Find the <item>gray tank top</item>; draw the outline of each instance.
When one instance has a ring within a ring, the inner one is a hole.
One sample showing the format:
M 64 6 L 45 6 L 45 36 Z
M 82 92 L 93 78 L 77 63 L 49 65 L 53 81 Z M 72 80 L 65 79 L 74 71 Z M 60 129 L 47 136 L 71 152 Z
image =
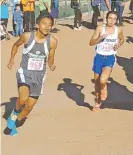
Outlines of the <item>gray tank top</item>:
M 33 71 L 42 71 L 42 72 L 46 70 L 46 63 L 50 49 L 50 35 L 48 35 L 45 41 L 43 42 L 45 43 L 37 43 L 34 38 L 34 32 L 31 32 L 30 38 L 27 44 L 24 45 L 23 54 L 22 53 L 22 58 L 21 62 L 20 67 L 26 70 Z

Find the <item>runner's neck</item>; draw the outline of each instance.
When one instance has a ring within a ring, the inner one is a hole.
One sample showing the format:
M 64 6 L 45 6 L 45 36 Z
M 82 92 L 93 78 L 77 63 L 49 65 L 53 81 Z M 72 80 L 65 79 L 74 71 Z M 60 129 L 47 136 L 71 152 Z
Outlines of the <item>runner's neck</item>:
M 43 43 L 47 38 L 48 37 L 42 34 L 38 31 L 34 33 L 34 38 L 37 43 Z
M 110 36 L 111 35 L 115 33 L 115 25 L 111 27 L 110 27 L 107 25 L 106 24 L 105 31 L 107 34 L 108 32 Z

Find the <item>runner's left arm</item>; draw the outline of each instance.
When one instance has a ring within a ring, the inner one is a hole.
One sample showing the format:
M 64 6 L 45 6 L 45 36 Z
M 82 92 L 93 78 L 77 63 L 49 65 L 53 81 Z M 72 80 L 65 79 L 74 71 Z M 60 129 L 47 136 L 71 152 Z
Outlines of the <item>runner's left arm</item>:
M 54 65 L 54 59 L 55 51 L 57 47 L 58 41 L 55 39 L 57 38 L 51 37 L 51 43 L 50 41 L 51 47 L 48 58 L 48 66 L 50 67 Z
M 119 41 L 116 45 L 115 44 L 113 48 L 115 51 L 118 50 L 119 47 L 124 43 L 124 39 L 123 30 L 121 29 L 119 29 L 118 34 L 119 32 L 118 37 L 119 37 Z
M 119 31 L 119 42 L 120 46 L 124 43 L 124 39 L 123 30 L 121 28 Z

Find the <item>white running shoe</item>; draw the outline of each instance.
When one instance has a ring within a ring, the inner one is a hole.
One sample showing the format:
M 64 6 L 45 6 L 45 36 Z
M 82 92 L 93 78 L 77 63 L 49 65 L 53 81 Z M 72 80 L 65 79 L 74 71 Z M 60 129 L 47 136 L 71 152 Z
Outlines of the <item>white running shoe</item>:
M 82 30 L 82 26 L 81 26 L 77 29 Z
M 76 27 L 75 26 L 73 30 L 76 31 L 78 31 L 80 29 Z

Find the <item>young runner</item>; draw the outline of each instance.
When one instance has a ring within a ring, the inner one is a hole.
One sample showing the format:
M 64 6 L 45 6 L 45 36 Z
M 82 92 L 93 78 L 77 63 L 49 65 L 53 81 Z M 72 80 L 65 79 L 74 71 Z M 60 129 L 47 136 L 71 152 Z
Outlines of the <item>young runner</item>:
M 13 46 L 11 53 L 11 57 L 8 66 L 9 70 L 10 68 L 11 70 L 14 63 L 14 58 L 18 50 L 19 46 L 24 44 L 24 46 L 21 63 L 16 75 L 17 79 L 18 89 L 19 96 L 16 103 L 16 107 L 11 114 L 7 121 L 7 125 L 9 129 L 11 129 L 10 135 L 14 135 L 17 134 L 16 125 L 16 120 L 20 121 L 26 117 L 31 111 L 34 106 L 37 102 L 39 97 L 42 93 L 42 90 L 44 82 L 46 75 L 46 65 L 48 61 L 48 65 L 52 71 L 54 71 L 56 67 L 54 64 L 54 60 L 55 50 L 57 46 L 57 40 L 52 36 L 49 33 L 53 25 L 53 18 L 49 15 L 45 15 L 43 16 L 39 16 L 37 20 L 37 26 L 38 30 L 35 32 L 27 32 L 22 35 L 19 39 Z M 21 108 L 25 103 L 25 107 L 21 110 Z
M 106 100 L 108 94 L 107 89 L 107 82 L 109 77 L 116 62 L 116 56 L 115 56 L 119 47 L 124 43 L 124 39 L 123 32 L 121 29 L 116 26 L 118 20 L 118 16 L 117 12 L 113 11 L 109 11 L 106 16 L 107 22 L 106 26 L 98 26 L 93 35 L 90 41 L 90 46 L 96 45 L 96 54 L 94 58 L 94 62 L 93 67 L 95 83 L 95 84 L 96 104 L 93 109 L 93 111 L 95 111 L 101 107 L 102 101 Z

